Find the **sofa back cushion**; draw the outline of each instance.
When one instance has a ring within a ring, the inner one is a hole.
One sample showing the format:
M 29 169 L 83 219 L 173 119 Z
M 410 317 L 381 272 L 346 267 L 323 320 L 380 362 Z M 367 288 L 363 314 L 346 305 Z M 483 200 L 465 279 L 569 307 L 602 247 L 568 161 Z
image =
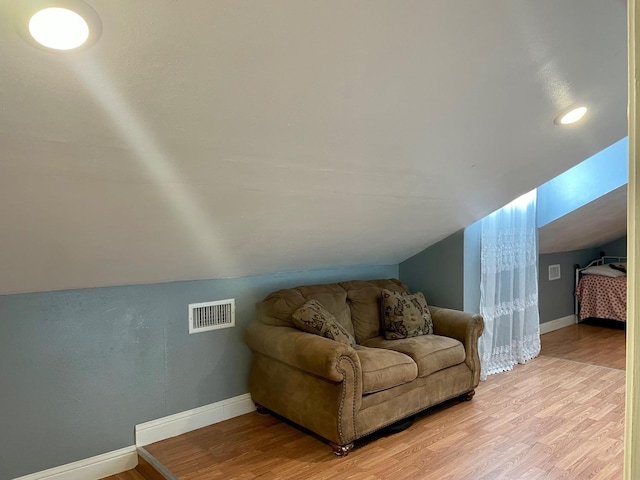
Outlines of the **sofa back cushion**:
M 369 339 L 380 335 L 381 329 L 381 291 L 385 289 L 396 292 L 404 292 L 408 291 L 408 287 L 403 283 L 395 279 L 387 279 L 383 280 L 341 282 L 340 285 L 346 290 L 347 298 L 347 302 L 351 311 L 351 320 L 353 324 L 354 334 L 358 344 L 362 344 Z
M 307 301 L 304 305 L 295 311 L 292 315 L 292 320 L 294 324 L 298 329 L 324 337 L 354 347 L 355 345 L 355 339 L 343 326 L 338 323 L 333 315 L 325 309 L 321 303 L 313 299 Z
M 353 325 L 351 321 L 351 314 L 347 300 L 347 294 L 344 289 L 337 284 L 328 284 L 326 285 L 311 285 L 277 291 L 269 295 L 261 302 L 257 303 L 257 315 L 262 322 L 270 325 L 295 327 L 292 321 L 292 314 L 301 307 L 309 300 L 316 300 L 330 313 L 334 316 L 336 321 L 352 335 L 354 335 Z
M 355 337 L 357 343 L 361 344 L 367 340 L 380 334 L 381 330 L 381 320 L 380 309 L 382 289 L 400 292 L 408 292 L 408 286 L 396 279 L 384 279 L 365 281 L 357 280 L 345 282 L 321 285 L 309 285 L 277 291 L 267 296 L 264 300 L 256 305 L 258 318 L 264 323 L 277 326 L 284 326 L 295 327 L 292 321 L 292 314 L 309 300 L 317 300 L 329 312 L 335 317 L 336 321 Z
M 351 313 L 347 301 L 347 295 L 343 288 L 336 284 L 302 286 L 297 288 L 306 300 L 316 300 L 323 305 L 326 310 L 333 314 L 337 322 L 345 328 L 351 335 L 355 335 L 351 319 Z

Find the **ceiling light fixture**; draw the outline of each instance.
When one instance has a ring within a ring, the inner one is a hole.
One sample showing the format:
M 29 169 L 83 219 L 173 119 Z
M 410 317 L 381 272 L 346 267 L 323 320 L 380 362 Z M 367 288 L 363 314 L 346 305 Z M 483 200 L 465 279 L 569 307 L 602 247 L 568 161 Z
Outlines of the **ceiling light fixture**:
M 77 48 L 84 44 L 89 37 L 89 26 L 83 17 L 74 11 L 64 8 L 46 8 L 39 11 L 32 16 L 29 22 L 29 31 L 31 35 L 37 42 L 46 47 L 57 50 L 69 50 Z
M 587 107 L 581 106 L 579 107 L 575 107 L 568 111 L 561 114 L 555 119 L 554 123 L 561 125 L 565 125 L 572 124 L 577 122 L 583 118 L 587 111 Z
M 17 30 L 24 39 L 33 46 L 52 52 L 66 53 L 64 52 L 82 50 L 91 45 L 101 36 L 102 26 L 100 18 L 93 8 L 81 0 L 25 0 L 21 5 L 16 23 Z

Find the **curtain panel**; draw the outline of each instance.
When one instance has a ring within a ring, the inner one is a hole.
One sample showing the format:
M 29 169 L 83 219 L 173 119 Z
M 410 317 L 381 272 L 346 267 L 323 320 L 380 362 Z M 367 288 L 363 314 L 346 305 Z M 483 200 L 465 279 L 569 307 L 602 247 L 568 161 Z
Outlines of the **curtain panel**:
M 481 360 L 481 379 L 485 380 L 488 375 L 511 370 L 516 363 L 524 363 L 540 353 L 540 337 L 538 299 L 538 261 L 536 211 L 536 191 L 533 190 L 481 220 L 481 293 L 480 310 L 485 322 L 485 330 L 479 341 L 479 349 Z

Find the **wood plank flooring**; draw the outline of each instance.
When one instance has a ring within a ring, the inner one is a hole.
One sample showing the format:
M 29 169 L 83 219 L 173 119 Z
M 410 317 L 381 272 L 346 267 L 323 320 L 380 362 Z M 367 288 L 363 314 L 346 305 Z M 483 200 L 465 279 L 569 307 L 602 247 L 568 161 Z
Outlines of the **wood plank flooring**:
M 576 325 L 542 336 L 543 354 L 525 365 L 517 365 L 513 371 L 491 376 L 479 385 L 474 401 L 461 403 L 454 401 L 423 413 L 409 429 L 393 435 L 380 434 L 358 441 L 354 450 L 347 458 L 336 458 L 325 443 L 277 418 L 251 413 L 145 447 L 178 478 L 186 480 L 217 479 L 391 479 L 478 480 L 503 479 L 620 479 L 622 475 L 625 373 L 619 359 L 624 357 L 624 334 L 614 333 L 606 342 L 598 337 L 611 333 Z M 594 365 L 593 361 L 602 361 L 606 366 Z
M 134 470 L 129 470 L 118 474 L 103 478 L 102 480 L 148 480 L 144 476 L 137 471 L 138 470 L 132 469 Z
M 625 351 L 624 344 L 626 340 L 624 326 L 621 322 L 589 321 L 554 331 L 541 336 L 541 355 L 549 356 L 620 369 L 625 369 Z
M 524 479 L 528 478 L 563 479 L 599 478 L 616 479 L 621 477 L 624 404 L 624 330 L 581 324 L 542 335 L 542 356 L 513 371 L 491 377 L 480 385 L 475 399 L 469 403 L 450 402 L 446 405 L 423 413 L 412 427 L 396 435 L 378 434 L 358 442 L 354 451 L 345 459 L 334 458 L 323 442 L 274 417 L 249 414 L 149 446 L 148 450 L 180 479 L 326 478 L 471 479 Z M 140 472 L 133 470 L 107 478 L 111 480 L 141 480 Z

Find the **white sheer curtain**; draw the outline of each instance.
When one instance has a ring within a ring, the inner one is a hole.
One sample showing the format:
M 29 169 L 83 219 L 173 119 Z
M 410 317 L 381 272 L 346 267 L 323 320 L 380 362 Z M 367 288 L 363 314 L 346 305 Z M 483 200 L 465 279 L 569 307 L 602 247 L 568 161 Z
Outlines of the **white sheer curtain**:
M 481 222 L 481 290 L 480 313 L 484 316 L 485 330 L 479 341 L 479 349 L 481 361 L 481 379 L 485 380 L 488 375 L 511 370 L 516 363 L 524 363 L 540 353 L 540 340 L 538 298 L 536 206 L 536 189 L 484 218 Z

